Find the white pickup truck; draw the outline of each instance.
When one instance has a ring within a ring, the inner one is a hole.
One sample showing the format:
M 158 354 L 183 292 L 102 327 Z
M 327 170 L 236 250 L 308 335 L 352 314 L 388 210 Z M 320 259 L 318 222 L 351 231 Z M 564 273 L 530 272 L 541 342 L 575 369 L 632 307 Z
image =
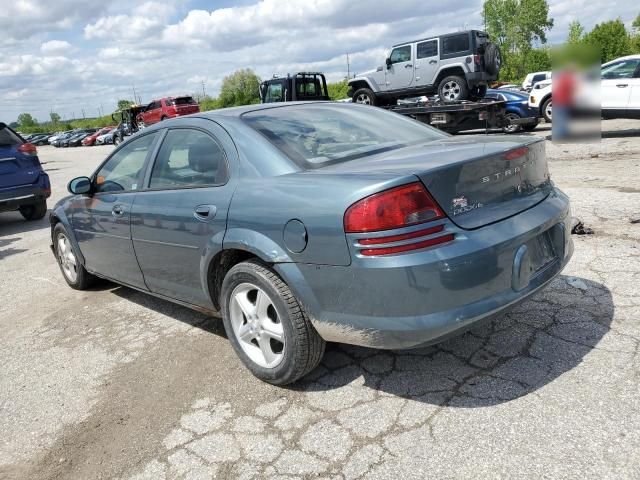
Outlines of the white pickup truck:
M 602 65 L 601 76 L 601 110 L 603 118 L 633 118 L 640 119 L 640 55 L 636 54 L 619 58 Z M 547 122 L 552 122 L 552 84 L 549 80 L 536 84 L 530 93 L 529 106 L 537 109 Z

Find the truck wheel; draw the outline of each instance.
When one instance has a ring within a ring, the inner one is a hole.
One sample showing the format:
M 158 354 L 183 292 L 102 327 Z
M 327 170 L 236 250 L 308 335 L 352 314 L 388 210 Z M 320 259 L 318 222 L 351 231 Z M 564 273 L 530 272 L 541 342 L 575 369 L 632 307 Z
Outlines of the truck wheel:
M 521 126 L 517 124 L 513 124 L 509 123 L 509 124 L 504 126 L 502 129 L 503 133 L 508 133 L 506 134 L 515 133 L 521 130 Z M 506 113 L 505 118 L 511 122 L 511 120 L 515 120 L 520 119 L 520 116 L 516 113 Z
M 441 80 L 439 84 L 438 91 L 441 100 L 445 102 L 464 100 L 468 98 L 468 87 L 464 78 L 457 76 L 448 76 Z
M 496 75 L 499 73 L 501 66 L 501 54 L 498 46 L 492 43 L 488 43 L 485 48 L 484 59 L 485 70 L 491 75 Z
M 87 272 L 82 264 L 78 261 L 76 253 L 66 230 L 62 224 L 58 223 L 54 228 L 53 233 L 53 247 L 62 273 L 65 280 L 70 287 L 77 290 L 84 290 L 90 287 L 95 282 L 96 277 Z
M 366 88 L 362 88 L 357 90 L 354 94 L 352 98 L 354 103 L 364 104 L 369 105 L 377 105 L 377 101 L 375 95 L 372 90 Z
M 544 118 L 547 123 L 552 123 L 552 99 L 551 97 L 549 98 L 543 102 L 541 110 L 542 110 L 542 114 Z
M 19 211 L 25 220 L 32 221 L 41 219 L 45 216 L 47 211 L 47 207 L 46 200 L 40 200 L 38 203 L 30 205 L 20 206 Z
M 220 301 L 222 308 L 224 326 L 228 337 L 236 353 L 244 364 L 257 378 L 275 385 L 284 385 L 294 382 L 313 370 L 320 362 L 324 353 L 325 343 L 313 327 L 304 311 L 289 288 L 275 272 L 257 260 L 250 260 L 236 265 L 230 269 L 223 281 Z

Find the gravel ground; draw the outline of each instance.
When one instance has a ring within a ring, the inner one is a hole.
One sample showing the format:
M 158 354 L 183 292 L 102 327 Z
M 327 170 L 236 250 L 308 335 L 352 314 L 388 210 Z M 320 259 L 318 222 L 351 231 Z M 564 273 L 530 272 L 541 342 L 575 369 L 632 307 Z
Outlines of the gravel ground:
M 576 252 L 570 265 L 551 286 L 500 319 L 440 345 L 420 350 L 388 352 L 331 344 L 322 365 L 304 381 L 290 388 L 277 388 L 259 382 L 243 368 L 226 339 L 220 321 L 108 282 L 89 292 L 68 289 L 51 254 L 48 221 L 26 223 L 15 213 L 0 214 L 0 366 L 0 478 L 14 479 L 333 478 L 337 479 L 426 478 L 640 478 L 640 224 L 630 222 L 640 218 L 640 132 L 637 121 L 604 121 L 605 139 L 598 145 L 556 145 L 546 142 L 553 180 L 571 197 L 574 211 L 596 234 L 574 237 Z M 52 204 L 63 195 L 69 178 L 91 172 L 113 147 L 62 149 L 42 147 L 39 155 L 53 181 Z M 543 125 L 534 134 L 549 135 Z

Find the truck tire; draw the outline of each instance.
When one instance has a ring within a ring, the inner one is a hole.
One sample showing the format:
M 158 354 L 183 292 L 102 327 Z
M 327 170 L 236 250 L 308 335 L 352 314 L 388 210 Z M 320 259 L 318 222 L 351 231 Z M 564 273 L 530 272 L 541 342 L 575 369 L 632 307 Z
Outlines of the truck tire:
M 367 88 L 361 88 L 356 90 L 352 98 L 353 103 L 357 103 L 376 106 L 378 102 L 374 93 L 371 89 Z
M 259 379 L 275 385 L 285 385 L 294 382 L 313 370 L 321 361 L 325 348 L 325 342 L 314 329 L 306 313 L 285 282 L 268 266 L 257 260 L 248 260 L 232 267 L 223 280 L 220 299 L 224 327 L 230 342 L 236 353 L 245 366 Z
M 542 104 L 541 111 L 542 115 L 547 123 L 552 123 L 552 97 L 548 97 Z
M 28 221 L 32 221 L 42 219 L 46 215 L 47 209 L 47 205 L 46 200 L 40 200 L 39 202 L 31 205 L 20 206 L 19 211 L 23 218 Z
M 485 70 L 491 75 L 498 75 L 501 67 L 501 54 L 498 46 L 492 43 L 488 43 L 485 48 L 484 56 L 484 60 Z
M 438 88 L 438 93 L 441 100 L 447 102 L 466 100 L 469 95 L 467 84 L 465 79 L 459 76 L 452 75 L 454 76 L 447 76 L 440 81 Z

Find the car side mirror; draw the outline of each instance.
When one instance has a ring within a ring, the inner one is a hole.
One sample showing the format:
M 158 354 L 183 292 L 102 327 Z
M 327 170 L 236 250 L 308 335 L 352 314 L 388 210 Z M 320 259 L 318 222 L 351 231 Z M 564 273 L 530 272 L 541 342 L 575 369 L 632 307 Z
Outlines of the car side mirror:
M 387 68 L 390 68 L 391 67 L 392 63 L 390 58 L 386 58 L 386 64 Z
M 78 177 L 70 181 L 68 185 L 68 191 L 72 194 L 86 194 L 91 192 L 92 185 L 91 181 L 88 177 Z

